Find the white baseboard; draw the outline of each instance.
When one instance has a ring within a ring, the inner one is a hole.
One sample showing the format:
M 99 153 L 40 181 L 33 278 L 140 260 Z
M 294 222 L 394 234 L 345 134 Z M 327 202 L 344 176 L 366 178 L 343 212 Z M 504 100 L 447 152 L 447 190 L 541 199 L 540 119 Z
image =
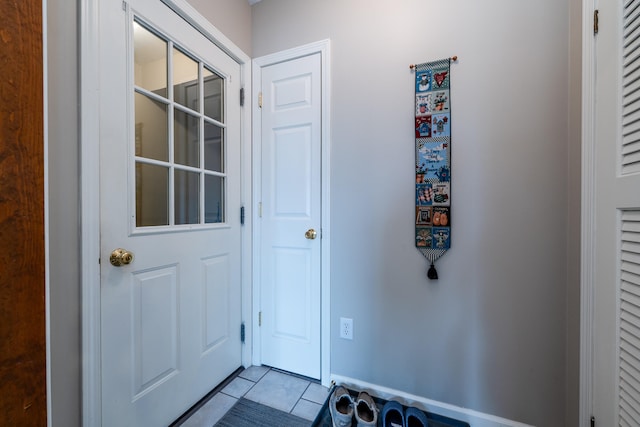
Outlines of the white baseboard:
M 332 374 L 331 378 L 335 383 L 346 387 L 353 390 L 366 391 L 373 396 L 386 400 L 395 400 L 406 406 L 413 406 L 425 411 L 467 422 L 474 427 L 534 427 L 530 425 L 514 421 L 464 408 L 428 399 L 408 393 L 347 377 Z

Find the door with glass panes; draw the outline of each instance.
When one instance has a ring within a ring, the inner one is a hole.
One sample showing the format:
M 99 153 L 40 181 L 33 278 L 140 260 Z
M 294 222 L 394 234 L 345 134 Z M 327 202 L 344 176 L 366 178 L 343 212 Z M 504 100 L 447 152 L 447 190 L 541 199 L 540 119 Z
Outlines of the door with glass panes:
M 241 365 L 240 321 L 240 146 L 239 65 L 159 0 L 133 0 L 127 3 L 102 1 L 100 7 L 100 89 L 101 319 L 102 425 L 168 425 Z

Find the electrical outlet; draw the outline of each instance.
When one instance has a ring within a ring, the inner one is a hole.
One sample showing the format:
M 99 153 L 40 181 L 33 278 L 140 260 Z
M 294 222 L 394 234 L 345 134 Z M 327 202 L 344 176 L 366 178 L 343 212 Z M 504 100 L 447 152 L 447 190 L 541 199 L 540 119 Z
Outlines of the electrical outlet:
M 340 318 L 340 337 L 345 339 L 352 340 L 353 340 L 353 319 L 349 318 Z

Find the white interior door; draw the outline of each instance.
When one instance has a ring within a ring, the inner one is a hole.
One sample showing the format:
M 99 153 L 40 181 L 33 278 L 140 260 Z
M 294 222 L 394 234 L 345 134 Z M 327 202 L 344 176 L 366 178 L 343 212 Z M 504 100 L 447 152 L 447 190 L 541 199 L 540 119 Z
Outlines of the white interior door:
M 261 316 L 261 360 L 264 364 L 314 378 L 320 378 L 321 248 L 321 104 L 320 53 L 267 66 L 261 69 L 262 108 L 261 113 L 262 126 L 261 131 L 262 149 L 261 172 L 262 215 L 260 220 Z
M 159 0 L 132 0 L 128 2 L 100 1 L 100 111 L 101 299 L 102 426 L 167 426 L 241 365 L 240 168 L 240 146 L 239 65 Z M 110 255 L 115 248 L 123 248 L 134 255 L 132 263 L 114 267 L 110 262 Z
M 640 424 L 640 110 L 640 42 L 636 36 L 640 31 L 640 1 L 603 1 L 599 3 L 600 28 L 595 40 L 596 70 L 595 107 L 595 215 L 596 233 L 595 237 L 594 327 L 593 415 L 598 426 L 628 426 Z

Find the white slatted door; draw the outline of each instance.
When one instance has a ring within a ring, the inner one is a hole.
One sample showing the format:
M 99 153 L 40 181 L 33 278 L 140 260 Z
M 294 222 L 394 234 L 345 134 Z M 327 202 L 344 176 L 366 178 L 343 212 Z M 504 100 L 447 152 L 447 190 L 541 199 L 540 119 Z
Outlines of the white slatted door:
M 262 176 L 261 261 L 261 360 L 264 364 L 318 379 L 320 378 L 320 303 L 321 207 L 321 110 L 320 53 L 262 68 Z M 305 234 L 310 230 L 315 230 L 316 236 Z
M 594 341 L 593 414 L 598 426 L 640 426 L 640 37 L 640 0 L 626 1 L 605 1 L 600 4 L 600 30 L 596 38 L 596 207 L 596 254 L 594 308 Z
M 102 422 L 103 426 L 163 426 L 172 422 L 241 365 L 240 318 L 240 148 L 239 65 L 159 0 L 132 0 L 128 2 L 100 1 L 100 82 L 101 234 L 101 318 Z M 134 253 L 133 263 L 121 266 L 110 264 L 110 253 L 120 247 Z
M 618 387 L 619 399 L 618 408 L 620 419 L 619 425 L 640 425 L 640 209 L 621 211 L 621 252 L 619 314 L 620 318 L 619 325 L 619 383 Z

